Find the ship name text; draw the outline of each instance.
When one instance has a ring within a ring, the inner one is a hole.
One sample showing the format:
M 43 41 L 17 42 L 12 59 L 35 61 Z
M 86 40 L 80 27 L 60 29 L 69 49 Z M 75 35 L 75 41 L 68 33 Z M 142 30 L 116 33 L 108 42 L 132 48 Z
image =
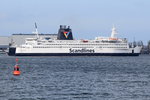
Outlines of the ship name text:
M 70 53 L 94 53 L 95 52 L 94 49 L 69 49 Z

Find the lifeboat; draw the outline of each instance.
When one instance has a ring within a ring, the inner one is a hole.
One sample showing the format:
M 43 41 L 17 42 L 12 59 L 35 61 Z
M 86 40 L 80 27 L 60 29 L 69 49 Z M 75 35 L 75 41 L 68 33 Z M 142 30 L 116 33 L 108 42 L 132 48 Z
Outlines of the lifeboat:
M 118 40 L 118 38 L 109 38 L 109 40 L 113 40 L 114 41 Z
M 89 41 L 87 40 L 83 40 L 84 43 L 87 43 Z

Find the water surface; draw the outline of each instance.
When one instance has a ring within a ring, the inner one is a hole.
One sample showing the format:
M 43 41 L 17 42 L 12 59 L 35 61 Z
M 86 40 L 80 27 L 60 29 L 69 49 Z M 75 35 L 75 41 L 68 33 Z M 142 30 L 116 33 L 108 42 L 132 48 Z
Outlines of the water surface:
M 13 76 L 12 72 L 16 57 L 12 57 L 4 55 L 0 55 L 0 100 L 150 100 L 150 55 L 141 55 L 138 57 L 97 57 L 90 57 L 86 56 L 82 57 L 18 57 L 20 66 L 21 74 L 20 76 Z

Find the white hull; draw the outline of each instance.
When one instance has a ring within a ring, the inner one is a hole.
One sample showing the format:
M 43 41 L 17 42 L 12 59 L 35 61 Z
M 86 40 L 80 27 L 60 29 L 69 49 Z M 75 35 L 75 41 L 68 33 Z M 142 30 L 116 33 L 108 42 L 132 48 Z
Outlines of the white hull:
M 39 49 L 31 47 L 25 48 L 23 48 L 17 47 L 15 51 L 15 55 L 18 56 L 138 56 L 140 53 L 141 47 L 130 48 L 126 49 L 116 49 L 110 48 L 112 49 L 108 48 L 88 48 L 84 49 L 80 48 L 81 49 L 77 48 L 37 48 Z
M 23 53 L 140 53 L 141 47 L 138 47 L 126 49 L 118 49 L 110 48 L 112 49 L 104 48 L 89 48 L 83 49 L 85 48 L 35 48 L 31 47 L 27 48 L 21 48 L 17 47 L 16 50 L 16 54 Z

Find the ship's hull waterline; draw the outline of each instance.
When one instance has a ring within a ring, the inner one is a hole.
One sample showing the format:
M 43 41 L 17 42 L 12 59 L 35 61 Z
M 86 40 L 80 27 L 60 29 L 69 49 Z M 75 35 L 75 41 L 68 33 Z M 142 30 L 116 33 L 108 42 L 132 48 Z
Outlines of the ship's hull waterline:
M 36 52 L 38 53 L 32 52 L 16 52 L 16 48 L 9 48 L 9 52 L 8 55 L 11 56 L 139 56 L 140 52 L 139 54 L 137 50 L 134 51 L 136 52 L 126 52 L 128 51 L 122 52 L 114 52 L 116 53 L 112 52 L 100 52 L 102 53 L 98 52 L 100 53 L 95 52 L 89 53 L 72 53 L 70 52 L 66 53 L 68 52 L 64 53 L 61 52 L 57 53 L 55 52 L 51 53 L 49 52 L 45 53 L 45 51 L 41 52 Z
M 20 54 L 15 54 L 15 56 L 139 56 L 139 53 L 92 53 L 94 54 L 88 53 L 82 53 L 84 54 L 76 53 L 71 54 L 73 53 L 18 53 Z

